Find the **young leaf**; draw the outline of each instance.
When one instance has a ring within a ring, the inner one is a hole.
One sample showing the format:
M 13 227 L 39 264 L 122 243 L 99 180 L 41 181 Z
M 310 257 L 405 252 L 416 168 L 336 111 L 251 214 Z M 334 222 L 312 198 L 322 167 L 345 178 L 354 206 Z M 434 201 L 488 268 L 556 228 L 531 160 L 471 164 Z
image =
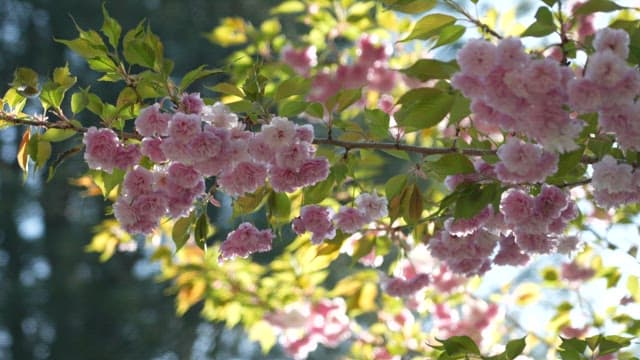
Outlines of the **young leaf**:
M 449 15 L 436 13 L 427 15 L 417 21 L 410 34 L 405 38 L 398 42 L 403 42 L 416 39 L 425 40 L 440 34 L 441 29 L 456 22 L 456 18 Z
M 219 69 L 206 69 L 206 65 L 202 65 L 197 68 L 188 72 L 189 73 L 185 74 L 180 83 L 180 87 L 181 91 L 185 91 L 193 82 L 214 74 L 220 73 L 223 71 Z
M 460 70 L 455 61 L 446 62 L 433 59 L 421 59 L 408 68 L 401 70 L 401 72 L 411 77 L 417 78 L 421 81 L 425 81 L 433 79 L 448 79 L 456 72 Z
M 117 48 L 121 33 L 122 29 L 121 25 L 113 18 L 109 14 L 105 6 L 104 2 L 102 6 L 102 10 L 104 21 L 101 30 L 104 35 L 108 38 L 110 44 L 114 49 Z
M 382 3 L 386 6 L 393 10 L 409 14 L 418 14 L 423 13 L 433 8 L 437 4 L 437 0 L 383 0 Z
M 589 0 L 578 7 L 574 12 L 574 16 L 581 15 L 587 15 L 596 12 L 610 12 L 625 9 L 625 7 L 619 5 L 612 1 L 608 0 Z
M 556 30 L 556 26 L 553 20 L 553 16 L 550 9 L 548 7 L 542 6 L 537 11 L 535 15 L 536 21 L 527 28 L 521 35 L 521 37 L 525 37 L 529 36 L 536 37 L 543 37 L 552 33 Z
M 194 222 L 195 218 L 193 212 L 187 217 L 183 217 L 177 220 L 174 224 L 172 231 L 172 238 L 176 248 L 176 252 L 182 248 L 188 239 L 191 232 L 191 228 Z

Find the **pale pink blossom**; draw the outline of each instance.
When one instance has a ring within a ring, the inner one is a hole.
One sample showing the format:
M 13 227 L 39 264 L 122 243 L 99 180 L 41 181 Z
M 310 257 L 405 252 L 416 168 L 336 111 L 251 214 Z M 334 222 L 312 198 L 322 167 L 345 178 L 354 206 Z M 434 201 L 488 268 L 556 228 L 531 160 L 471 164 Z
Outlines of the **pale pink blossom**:
M 327 101 L 330 97 L 336 94 L 340 89 L 340 83 L 336 80 L 334 75 L 326 71 L 324 71 L 317 74 L 313 79 L 312 83 L 311 88 L 307 97 L 308 100 L 311 101 L 323 103 Z
M 137 164 L 140 160 L 142 156 L 139 145 L 137 144 L 120 144 L 114 156 L 115 166 L 121 169 L 127 169 Z
M 627 73 L 628 67 L 624 59 L 621 58 L 611 51 L 603 51 L 601 52 L 597 52 L 591 55 L 586 66 L 585 77 L 586 78 L 605 87 L 612 87 L 621 81 Z
M 527 63 L 529 59 L 524 50 L 524 46 L 519 38 L 509 37 L 501 40 L 497 47 L 497 61 L 500 66 L 506 69 L 511 69 L 521 67 Z
M 141 143 L 141 151 L 142 155 L 146 156 L 155 163 L 162 163 L 168 160 L 164 153 L 162 149 L 162 139 L 153 137 L 144 137 Z
M 337 233 L 332 220 L 334 213 L 332 209 L 317 205 L 308 205 L 301 208 L 300 216 L 293 220 L 292 224 L 294 231 L 298 234 L 302 234 L 307 231 L 311 232 L 312 236 L 311 240 L 313 244 L 318 244 L 327 239 L 333 239 Z
M 275 154 L 275 158 L 277 166 L 298 170 L 304 163 L 314 155 L 315 150 L 310 143 L 304 142 L 295 143 L 289 144 L 280 148 Z
M 98 129 L 94 127 L 90 127 L 84 135 L 83 142 L 85 145 L 85 151 L 84 158 L 90 168 L 103 170 L 110 173 L 116 165 L 115 163 L 115 159 L 120 143 L 116 134 L 113 130 L 106 128 Z
M 142 110 L 136 119 L 135 122 L 136 131 L 143 136 L 147 137 L 154 136 L 165 136 L 167 135 L 169 119 L 171 118 L 171 114 L 161 112 L 160 108 L 160 104 L 156 103 L 150 106 L 149 106 Z
M 366 66 L 370 66 L 378 62 L 381 62 L 387 59 L 387 57 L 391 54 L 392 48 L 388 46 L 384 45 L 376 45 L 377 37 L 370 35 L 364 35 L 359 39 L 358 44 L 358 62 Z
M 582 78 L 569 80 L 567 91 L 568 91 L 569 103 L 573 110 L 582 113 L 593 112 L 599 110 L 602 104 L 602 100 L 600 88 L 596 83 L 588 79 Z
M 212 105 L 208 106 L 204 106 L 202 110 L 202 116 L 203 120 L 211 124 L 217 128 L 224 129 L 229 129 L 234 128 L 238 126 L 238 118 L 237 114 L 233 113 L 228 107 L 220 102 L 217 102 Z
M 458 52 L 457 57 L 458 63 L 462 72 L 466 74 L 480 77 L 488 74 L 494 67 L 497 63 L 498 57 L 496 46 L 482 39 L 473 39 L 465 44 L 465 46 Z
M 184 188 L 191 188 L 197 185 L 198 182 L 202 179 L 202 175 L 192 166 L 191 166 L 176 162 L 174 162 L 169 166 L 168 170 L 168 174 L 173 182 L 178 185 Z
M 271 185 L 274 191 L 281 192 L 292 192 L 304 184 L 301 180 L 299 174 L 295 170 L 287 168 L 275 166 L 271 166 L 269 169 L 269 176 Z
M 388 212 L 388 203 L 386 197 L 382 196 L 375 193 L 361 193 L 355 200 L 355 204 L 357 209 L 361 211 L 367 220 L 367 222 L 377 220 L 387 216 Z
M 504 216 L 505 223 L 510 225 L 517 226 L 531 220 L 533 214 L 534 200 L 530 195 L 520 190 L 512 189 L 503 194 L 500 205 L 500 210 Z
M 333 219 L 337 228 L 341 230 L 342 232 L 350 234 L 355 232 L 361 229 L 366 223 L 367 219 L 363 213 L 358 209 L 346 206 L 341 206 L 340 210 L 334 215 Z
M 176 141 L 182 143 L 189 143 L 197 134 L 201 132 L 201 121 L 199 116 L 192 114 L 187 114 L 176 112 L 169 121 L 168 133 L 171 138 Z
M 329 173 L 329 169 L 330 165 L 327 159 L 323 157 L 315 157 L 317 158 L 308 159 L 304 161 L 299 170 L 297 177 L 301 183 L 297 186 L 310 186 L 314 185 L 319 182 L 324 180 L 328 178 Z
M 259 230 L 253 225 L 245 221 L 244 223 L 240 224 L 237 229 L 228 234 L 227 238 L 221 245 L 220 250 L 219 261 L 230 259 L 236 257 L 246 257 L 256 252 L 263 252 L 270 251 L 272 246 L 272 241 L 274 236 L 270 229 L 263 230 Z
M 224 171 L 217 179 L 218 184 L 224 192 L 232 196 L 240 196 L 249 193 L 255 192 L 258 188 L 266 183 L 267 169 L 265 165 L 260 163 L 246 162 L 241 162 L 231 171 Z
M 606 27 L 597 31 L 593 40 L 593 47 L 599 52 L 601 52 L 609 50 L 621 58 L 626 59 L 629 53 L 629 44 L 630 42 L 629 35 L 624 29 L 615 29 Z
M 296 135 L 296 125 L 284 117 L 274 117 L 268 125 L 263 125 L 261 131 L 264 140 L 268 145 L 274 149 L 280 149 L 294 142 Z
M 317 64 L 317 55 L 315 46 L 309 46 L 304 48 L 298 49 L 293 48 L 291 45 L 286 45 L 281 52 L 282 61 L 291 67 L 297 74 L 304 76 L 308 76 L 311 68 Z
M 133 169 L 127 172 L 124 178 L 122 188 L 122 194 L 126 196 L 135 197 L 139 195 L 153 191 L 154 181 L 154 177 L 153 173 L 149 170 L 143 167 L 139 166 L 135 166 Z
M 561 267 L 561 275 L 562 279 L 572 282 L 582 282 L 590 279 L 595 275 L 595 271 L 593 268 L 586 266 L 579 265 L 575 260 L 568 263 L 563 263 Z
M 183 112 L 187 114 L 199 114 L 203 110 L 204 106 L 204 102 L 201 98 L 199 93 L 183 93 L 180 99 L 179 109 Z

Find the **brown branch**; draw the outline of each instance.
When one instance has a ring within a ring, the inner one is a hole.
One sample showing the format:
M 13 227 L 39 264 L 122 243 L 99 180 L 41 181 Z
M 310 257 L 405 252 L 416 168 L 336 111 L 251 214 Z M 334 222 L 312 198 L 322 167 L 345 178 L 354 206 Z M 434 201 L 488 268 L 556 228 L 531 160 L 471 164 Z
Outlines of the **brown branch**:
M 447 5 L 455 11 L 459 13 L 472 23 L 479 28 L 484 32 L 489 34 L 498 39 L 503 39 L 503 36 L 486 24 L 483 23 L 479 20 L 474 17 L 470 14 L 462 7 L 458 4 L 453 1 L 449 0 L 445 0 L 445 4 Z
M 314 144 L 323 145 L 330 145 L 342 147 L 346 150 L 357 149 L 391 150 L 397 150 L 425 155 L 447 154 L 454 153 L 460 153 L 466 155 L 474 156 L 495 155 L 497 151 L 493 150 L 483 149 L 476 149 L 472 148 L 464 149 L 454 147 L 442 148 L 434 148 L 386 142 L 354 142 L 337 140 L 329 138 L 316 138 L 313 142 Z

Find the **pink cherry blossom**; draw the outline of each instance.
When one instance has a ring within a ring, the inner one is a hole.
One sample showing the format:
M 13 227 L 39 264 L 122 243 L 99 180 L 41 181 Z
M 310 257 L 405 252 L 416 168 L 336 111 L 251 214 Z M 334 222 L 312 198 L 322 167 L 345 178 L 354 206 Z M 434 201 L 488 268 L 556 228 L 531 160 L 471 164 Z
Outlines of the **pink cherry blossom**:
M 116 134 L 113 130 L 106 128 L 98 129 L 94 127 L 90 127 L 84 135 L 83 142 L 85 145 L 85 151 L 84 158 L 90 168 L 103 170 L 110 173 L 116 165 L 115 162 L 115 157 L 118 151 L 120 144 L 119 140 Z
M 596 32 L 593 42 L 593 47 L 599 52 L 601 52 L 609 50 L 621 58 L 626 59 L 629 53 L 629 42 L 630 44 L 629 34 L 623 29 L 603 28 Z
M 307 231 L 311 232 L 312 236 L 311 240 L 313 244 L 318 244 L 327 239 L 333 239 L 337 233 L 332 220 L 334 213 L 332 209 L 317 205 L 308 205 L 301 208 L 300 216 L 293 221 L 293 229 L 297 234 L 301 234 Z
M 237 257 L 246 257 L 256 252 L 263 252 L 270 251 L 272 246 L 272 241 L 274 236 L 270 229 L 262 230 L 258 230 L 252 223 L 245 222 L 240 224 L 237 229 L 228 234 L 227 239 L 221 244 L 219 259 L 221 261 Z
M 317 64 L 316 46 L 309 46 L 304 48 L 298 49 L 293 48 L 291 45 L 286 45 L 281 52 L 282 61 L 291 67 L 294 71 L 300 75 L 305 76 L 309 74 L 311 68 Z
M 169 119 L 171 118 L 171 114 L 161 112 L 160 108 L 160 104 L 156 103 L 143 109 L 135 120 L 136 131 L 143 136 L 147 137 L 154 136 L 165 136 L 167 135 Z
M 346 206 L 342 206 L 338 212 L 334 215 L 334 219 L 336 227 L 345 233 L 351 234 L 359 230 L 366 224 L 367 220 L 366 216 L 358 209 Z
M 377 220 L 387 216 L 388 212 L 388 203 L 386 197 L 380 196 L 375 193 L 361 193 L 355 200 L 355 204 L 357 209 L 362 212 L 367 222 Z
M 204 106 L 204 102 L 201 98 L 199 93 L 183 93 L 180 99 L 179 109 L 183 112 L 187 114 L 199 114 L 203 110 Z

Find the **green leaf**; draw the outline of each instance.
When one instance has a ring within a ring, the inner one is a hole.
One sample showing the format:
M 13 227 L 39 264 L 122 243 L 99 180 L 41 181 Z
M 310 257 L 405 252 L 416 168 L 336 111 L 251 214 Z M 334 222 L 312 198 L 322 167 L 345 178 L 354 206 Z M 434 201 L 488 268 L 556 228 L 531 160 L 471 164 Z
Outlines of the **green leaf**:
M 364 236 L 355 242 L 352 258 L 352 264 L 356 263 L 362 258 L 370 253 L 376 243 L 376 236 Z
M 505 352 L 508 358 L 509 359 L 513 359 L 515 358 L 523 352 L 526 346 L 526 335 L 525 337 L 518 339 L 512 340 L 507 343 Z
M 121 109 L 122 108 L 131 105 L 136 104 L 138 101 L 138 95 L 134 89 L 130 87 L 125 87 L 119 94 L 116 101 L 116 106 Z
M 415 39 L 426 40 L 439 34 L 442 29 L 447 26 L 456 22 L 456 18 L 449 15 L 436 13 L 427 15 L 417 21 L 410 34 L 405 38 L 398 42 L 403 42 Z
M 279 104 L 278 108 L 278 112 L 279 116 L 288 117 L 292 117 L 304 112 L 309 104 L 305 101 L 295 100 L 286 100 Z
M 305 10 L 307 6 L 303 2 L 299 1 L 289 0 L 290 1 L 285 1 L 270 10 L 270 14 L 274 15 L 279 14 L 288 14 L 301 12 Z
M 389 8 L 393 10 L 409 14 L 418 14 L 423 13 L 433 8 L 437 4 L 437 0 L 383 0 L 382 3 Z
M 521 35 L 521 37 L 525 37 L 529 36 L 536 37 L 543 37 L 552 33 L 556 30 L 556 25 L 554 24 L 552 12 L 548 7 L 543 6 L 539 7 L 535 15 L 536 21 L 527 28 Z
M 584 151 L 583 146 L 579 149 L 574 151 L 561 154 L 559 158 L 558 165 L 558 170 L 555 175 L 558 176 L 563 176 L 568 174 L 580 164 L 581 162 Z
M 544 3 L 550 7 L 551 7 L 557 3 L 557 0 L 542 0 Z
M 246 194 L 237 198 L 233 203 L 233 217 L 249 214 L 254 212 L 261 208 L 265 203 L 270 193 L 268 188 L 266 186 L 262 186 L 253 193 Z
M 344 89 L 340 91 L 332 97 L 327 101 L 327 108 L 331 109 L 334 108 L 334 104 L 336 107 L 334 111 L 341 112 L 362 98 L 362 91 L 361 87 L 356 89 Z
M 123 181 L 125 173 L 123 170 L 115 168 L 111 174 L 101 170 L 89 170 L 89 174 L 93 180 L 95 184 L 99 187 L 102 193 L 104 198 L 107 198 L 110 192 L 118 185 Z
M 93 46 L 87 39 L 77 38 L 72 40 L 56 39 L 53 40 L 66 46 L 74 52 L 86 59 L 102 56 L 106 55 L 106 51 L 102 48 Z
M 432 48 L 432 50 L 441 46 L 447 45 L 453 43 L 462 37 L 466 31 L 466 27 L 461 25 L 452 24 L 447 26 L 446 26 L 441 29 L 436 44 Z
M 106 9 L 104 2 L 102 6 L 102 10 L 104 21 L 101 30 L 104 35 L 108 38 L 109 42 L 113 48 L 117 48 L 121 33 L 122 29 L 121 25 L 113 18 L 111 17 Z
M 379 109 L 365 109 L 364 112 L 365 121 L 368 125 L 370 134 L 376 139 L 381 139 L 389 137 L 389 123 L 390 119 L 388 114 Z
M 629 346 L 631 344 L 629 338 L 614 335 L 612 336 L 606 336 L 602 338 L 598 348 L 598 353 L 600 356 L 609 354 L 614 353 L 625 347 Z
M 590 0 L 585 3 L 579 6 L 574 12 L 574 16 L 581 15 L 585 15 L 590 14 L 596 12 L 610 12 L 627 8 L 622 6 L 621 6 L 612 1 L 606 0 Z
M 314 204 L 318 203 L 326 198 L 330 195 L 334 185 L 335 181 L 335 175 L 331 172 L 328 177 L 324 180 L 314 185 L 309 187 L 305 187 L 303 191 L 304 197 L 304 204 Z
M 182 248 L 187 241 L 189 237 L 191 232 L 191 228 L 195 220 L 193 211 L 188 217 L 183 217 L 177 220 L 174 224 L 172 231 L 172 239 L 174 243 L 176 248 L 176 252 Z
M 81 147 L 77 146 L 58 154 L 56 158 L 50 166 L 49 168 L 47 180 L 45 181 L 49 182 L 54 176 L 58 166 L 64 162 L 68 158 L 76 154 L 81 152 Z
M 488 204 L 494 204 L 500 200 L 500 196 L 503 190 L 498 184 L 493 183 L 489 184 L 461 184 L 458 188 L 462 190 L 455 190 L 459 195 L 455 204 L 454 213 L 454 218 L 470 218 L 474 216 L 484 209 Z
M 412 131 L 430 128 L 439 123 L 451 110 L 455 97 L 447 93 L 435 88 L 421 88 L 411 90 L 403 95 L 397 102 L 403 106 L 394 116 L 399 126 L 405 127 L 407 131 Z
M 438 175 L 443 178 L 449 175 L 473 173 L 475 172 L 475 168 L 473 164 L 465 155 L 457 153 L 453 153 L 444 155 L 435 161 L 427 161 L 425 164 L 428 170 L 435 172 Z
M 88 93 L 88 88 L 87 88 L 73 94 L 71 98 L 71 109 L 74 114 L 76 114 L 80 112 L 85 109 L 89 102 Z
M 448 79 L 455 73 L 459 71 L 459 68 L 455 62 L 456 61 L 445 62 L 434 59 L 420 59 L 408 68 L 401 70 L 401 72 L 411 77 L 416 78 L 422 81 L 425 81 L 433 79 Z
M 22 95 L 28 97 L 34 96 L 38 94 L 38 74 L 32 69 L 25 67 L 18 67 L 14 72 L 14 79 L 9 85 L 14 88 Z
M 418 186 L 414 183 L 406 187 L 405 193 L 401 200 L 401 204 L 403 217 L 408 224 L 414 224 L 421 219 L 424 206 L 423 202 L 423 198 L 420 190 Z
M 288 223 L 291 211 L 291 201 L 286 193 L 276 192 L 272 191 L 270 195 L 268 204 L 270 213 L 270 222 L 277 224 Z
M 223 71 L 219 69 L 206 69 L 206 65 L 202 65 L 197 68 L 188 72 L 189 73 L 185 74 L 180 83 L 180 90 L 184 91 L 194 82 L 201 79 L 214 74 L 220 73 Z
M 43 85 L 43 86 L 39 96 L 42 103 L 44 109 L 46 110 L 50 108 L 59 108 L 62 102 L 65 90 L 63 87 L 61 87 L 50 81 L 49 81 Z
M 227 83 L 219 83 L 214 86 L 208 87 L 207 86 L 208 89 L 224 94 L 231 95 L 243 98 L 245 97 L 245 94 L 240 88 L 233 84 Z
M 76 130 L 70 129 L 65 129 L 49 128 L 42 134 L 41 139 L 46 141 L 55 142 L 60 142 L 65 140 L 77 134 Z
M 584 353 L 585 349 L 586 349 L 587 345 L 586 341 L 578 339 L 573 338 L 569 339 L 561 338 L 562 342 L 559 348 L 565 350 L 572 350 L 576 352 L 581 354 Z
M 406 174 L 401 174 L 392 177 L 386 182 L 385 187 L 385 195 L 389 201 L 400 194 L 407 183 L 408 177 Z
M 281 83 L 276 90 L 274 98 L 277 101 L 296 95 L 305 95 L 309 90 L 311 84 L 311 80 L 301 77 L 296 76 L 288 79 Z
M 86 60 L 90 68 L 95 71 L 108 73 L 111 72 L 117 72 L 118 68 L 113 60 L 106 56 L 99 56 L 101 57 L 96 57 Z
M 466 336 L 454 336 L 444 340 L 436 339 L 441 343 L 445 350 L 448 355 L 480 355 L 480 351 L 478 347 L 470 337 Z
M 198 219 L 195 224 L 194 234 L 194 238 L 196 243 L 201 249 L 206 250 L 206 241 L 208 237 L 209 229 L 209 222 L 207 214 L 203 213 Z
M 58 67 L 54 70 L 52 79 L 54 83 L 65 89 L 65 90 L 70 88 L 77 82 L 77 78 L 71 75 L 67 64 L 63 67 Z

